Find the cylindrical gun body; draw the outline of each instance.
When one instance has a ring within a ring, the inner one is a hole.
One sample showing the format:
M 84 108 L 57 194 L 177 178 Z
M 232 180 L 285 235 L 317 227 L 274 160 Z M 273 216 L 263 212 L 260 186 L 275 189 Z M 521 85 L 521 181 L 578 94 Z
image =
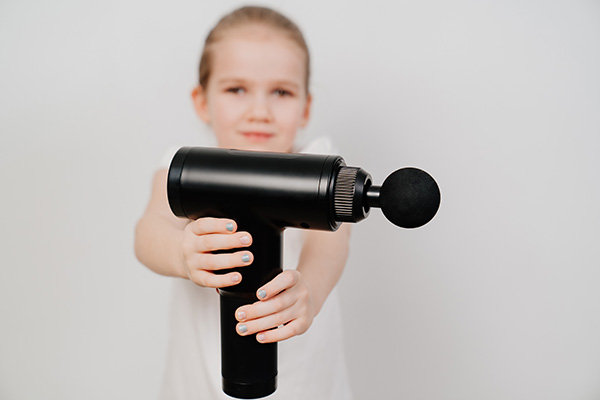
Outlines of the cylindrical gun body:
M 175 215 L 194 219 L 205 216 L 220 217 L 228 217 L 241 216 L 253 221 L 272 224 L 281 227 L 291 227 L 324 230 L 336 230 L 341 223 L 334 219 L 333 201 L 330 201 L 333 196 L 335 175 L 344 162 L 340 156 L 303 154 L 252 152 L 207 148 L 190 147 L 180 149 L 172 161 L 168 179 L 169 191 L 169 203 Z

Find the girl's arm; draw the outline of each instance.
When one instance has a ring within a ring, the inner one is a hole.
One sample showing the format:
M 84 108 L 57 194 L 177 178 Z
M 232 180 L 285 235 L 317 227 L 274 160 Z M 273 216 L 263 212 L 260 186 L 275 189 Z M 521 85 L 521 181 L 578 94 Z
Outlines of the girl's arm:
M 343 224 L 336 232 L 312 231 L 308 232 L 302 252 L 297 270 L 301 273 L 311 288 L 315 300 L 316 312 L 315 314 L 319 312 L 328 295 L 337 283 L 341 276 L 347 260 L 351 225 L 347 224 Z
M 303 333 L 310 327 L 314 318 L 319 312 L 327 297 L 340 278 L 347 259 L 350 230 L 350 224 L 343 224 L 337 232 L 307 231 L 304 244 L 297 269 L 284 271 L 257 291 L 258 302 L 239 308 L 235 314 L 239 322 L 237 328 L 239 334 L 244 335 L 257 334 L 257 340 L 264 343 L 284 340 Z
M 183 278 L 188 277 L 185 272 L 183 256 L 181 249 L 181 245 L 183 238 L 183 231 L 188 221 L 178 218 L 169 212 L 168 202 L 166 196 L 166 184 L 167 170 L 160 170 L 154 176 L 150 200 L 143 215 L 136 225 L 135 236 L 135 252 L 139 261 L 158 274 Z
M 176 217 L 171 211 L 167 199 L 167 170 L 160 170 L 155 174 L 150 201 L 143 215 L 137 224 L 135 234 L 135 252 L 139 261 L 158 274 L 189 279 L 201 286 L 218 288 L 235 285 L 241 281 L 241 275 L 238 271 L 222 275 L 215 274 L 214 271 L 223 269 L 250 265 L 254 259 L 251 252 L 244 250 L 228 254 L 211 254 L 216 250 L 248 247 L 252 242 L 252 236 L 247 232 L 237 232 L 237 226 L 234 220 L 221 218 L 203 218 L 193 221 Z

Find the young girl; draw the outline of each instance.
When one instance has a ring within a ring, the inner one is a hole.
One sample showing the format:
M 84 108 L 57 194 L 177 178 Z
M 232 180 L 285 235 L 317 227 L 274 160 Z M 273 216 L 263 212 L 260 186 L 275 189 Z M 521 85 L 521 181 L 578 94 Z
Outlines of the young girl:
M 271 9 L 245 6 L 225 16 L 208 35 L 201 59 L 199 85 L 191 92 L 196 112 L 214 133 L 218 146 L 237 149 L 285 152 L 299 151 L 329 153 L 333 150 L 326 139 L 316 140 L 303 150 L 295 147 L 296 132 L 306 125 L 310 116 L 311 97 L 309 90 L 309 53 L 302 34 L 294 23 Z M 220 275 L 214 272 L 235 267 L 252 268 L 253 254 L 246 249 L 252 242 L 252 232 L 237 231 L 236 220 L 220 218 L 203 218 L 193 221 L 177 218 L 171 213 L 166 196 L 167 164 L 155 174 L 150 201 L 136 228 L 136 255 L 143 264 L 159 274 L 182 278 L 174 281 L 170 323 L 170 340 L 161 399 L 228 399 L 221 391 L 218 296 L 214 289 L 239 284 L 242 275 L 234 271 Z M 339 308 L 334 288 L 344 268 L 348 252 L 349 226 L 345 224 L 336 232 L 304 231 L 290 229 L 285 232 L 284 271 L 257 291 L 257 300 L 236 310 L 237 334 L 252 335 L 261 343 L 279 342 L 278 389 L 269 399 L 351 399 L 343 354 Z M 219 249 L 237 249 L 229 254 L 212 254 Z

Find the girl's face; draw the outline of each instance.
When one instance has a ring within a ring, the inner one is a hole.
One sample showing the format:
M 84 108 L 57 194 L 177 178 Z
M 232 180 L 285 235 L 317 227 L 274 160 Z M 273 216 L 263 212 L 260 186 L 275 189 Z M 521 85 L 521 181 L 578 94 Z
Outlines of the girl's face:
M 305 56 L 299 46 L 276 30 L 258 26 L 252 26 L 231 30 L 224 38 L 213 44 L 210 76 L 206 88 L 198 87 L 192 93 L 196 110 L 201 119 L 212 127 L 220 147 L 248 150 L 287 152 L 291 150 L 298 129 L 304 127 L 308 122 L 311 100 L 305 85 Z

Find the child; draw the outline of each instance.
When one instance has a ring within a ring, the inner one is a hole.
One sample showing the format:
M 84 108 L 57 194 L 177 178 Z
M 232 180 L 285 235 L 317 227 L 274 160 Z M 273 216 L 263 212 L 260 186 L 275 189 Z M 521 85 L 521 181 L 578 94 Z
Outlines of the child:
M 218 147 L 283 152 L 297 151 L 294 146 L 297 131 L 306 125 L 310 116 L 311 96 L 308 91 L 309 75 L 309 54 L 303 36 L 294 23 L 273 10 L 257 7 L 244 7 L 225 16 L 208 35 L 200 63 L 200 83 L 192 92 L 196 112 L 214 133 Z M 162 275 L 184 278 L 174 281 L 170 321 L 170 341 L 161 399 L 228 399 L 221 389 L 219 337 L 219 299 L 214 289 L 239 284 L 242 274 L 232 272 L 221 275 L 213 272 L 240 266 L 252 268 L 253 255 L 246 249 L 252 242 L 252 232 L 237 231 L 236 220 L 220 218 L 203 218 L 193 221 L 177 218 L 171 213 L 166 196 L 166 165 L 155 174 L 150 201 L 136 228 L 135 248 L 138 259 L 150 269 Z M 284 271 L 257 291 L 256 302 L 239 308 L 236 312 L 238 335 L 254 335 L 260 343 L 284 341 L 279 345 L 278 389 L 269 399 L 351 399 L 343 355 L 339 309 L 336 295 L 332 292 L 344 268 L 348 252 L 349 226 L 345 224 L 336 232 L 287 230 L 285 234 Z M 321 139 L 313 142 L 304 152 L 331 153 L 329 141 Z M 232 254 L 212 254 L 218 249 L 237 249 Z

